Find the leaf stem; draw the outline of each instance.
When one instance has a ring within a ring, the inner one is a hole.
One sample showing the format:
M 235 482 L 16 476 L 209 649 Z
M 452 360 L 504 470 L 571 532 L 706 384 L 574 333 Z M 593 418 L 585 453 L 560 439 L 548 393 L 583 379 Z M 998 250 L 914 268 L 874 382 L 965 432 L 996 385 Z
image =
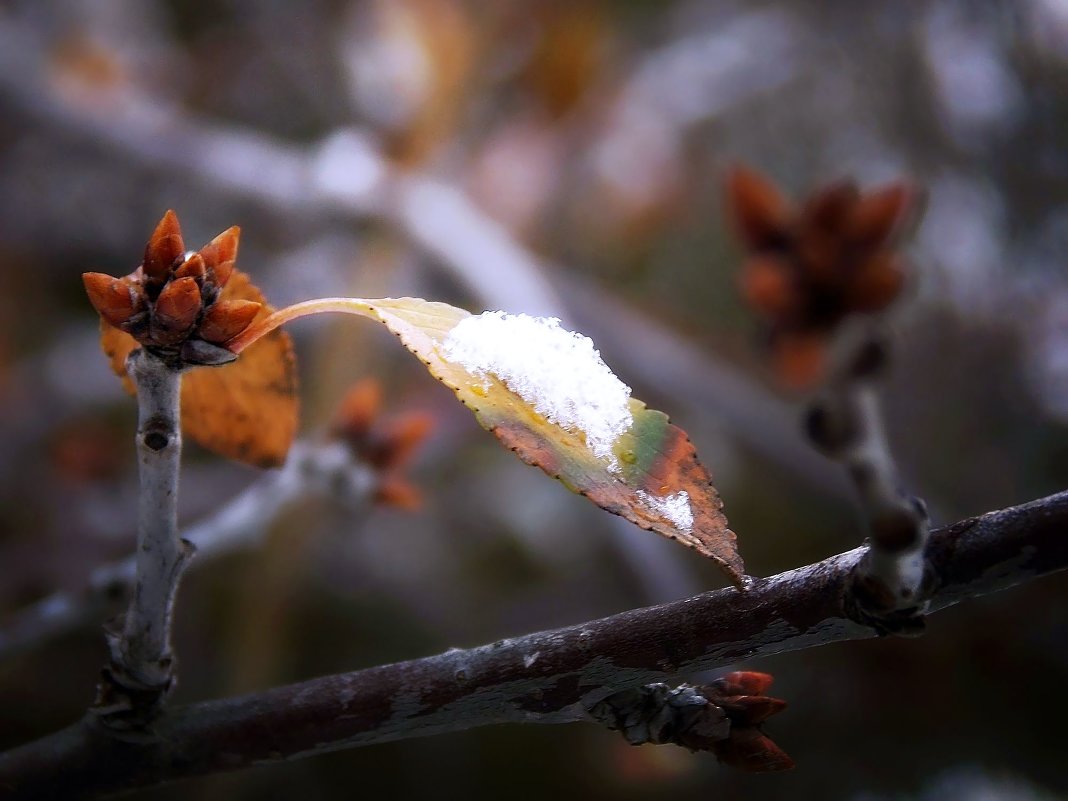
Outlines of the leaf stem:
M 300 302 L 276 311 L 256 322 L 226 343 L 225 347 L 237 355 L 259 339 L 285 323 L 308 315 L 331 312 L 345 313 L 368 316 L 368 304 L 364 300 L 356 298 L 329 297 Z

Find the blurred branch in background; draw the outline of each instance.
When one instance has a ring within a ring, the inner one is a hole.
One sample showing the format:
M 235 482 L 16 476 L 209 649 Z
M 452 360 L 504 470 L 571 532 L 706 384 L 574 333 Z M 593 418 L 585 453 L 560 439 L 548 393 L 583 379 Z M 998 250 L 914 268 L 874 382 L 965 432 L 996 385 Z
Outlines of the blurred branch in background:
M 303 441 L 294 445 L 284 467 L 265 475 L 204 520 L 182 531 L 182 537 L 196 548 L 195 568 L 226 554 L 260 545 L 270 530 L 272 522 L 290 505 L 309 496 L 328 496 L 340 503 L 352 514 L 351 526 L 358 527 L 357 515 L 369 504 L 378 483 L 374 470 L 355 458 L 349 446 L 340 442 L 314 443 Z M 134 577 L 134 558 L 95 568 L 81 591 L 55 593 L 14 614 L 9 621 L 0 626 L 0 662 L 85 625 L 102 622 L 127 602 Z

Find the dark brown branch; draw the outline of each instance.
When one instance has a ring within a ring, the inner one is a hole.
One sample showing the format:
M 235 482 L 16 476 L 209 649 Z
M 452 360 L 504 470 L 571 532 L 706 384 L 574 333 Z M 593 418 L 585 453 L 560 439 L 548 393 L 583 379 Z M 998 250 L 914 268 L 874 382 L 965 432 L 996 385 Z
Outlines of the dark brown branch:
M 171 710 L 156 723 L 157 740 L 144 743 L 120 742 L 87 720 L 0 756 L 0 790 L 13 798 L 79 797 L 374 743 L 510 722 L 562 723 L 588 719 L 584 710 L 615 691 L 758 657 L 840 641 L 877 636 L 876 629 L 849 618 L 853 572 L 866 549 L 861 548 L 767 579 L 756 579 L 748 593 L 726 588 L 677 602 L 627 612 L 597 621 L 417 660 L 316 679 L 247 696 L 200 703 Z M 931 611 L 1068 568 L 1068 491 L 952 525 L 933 532 L 926 555 L 939 581 L 931 596 Z

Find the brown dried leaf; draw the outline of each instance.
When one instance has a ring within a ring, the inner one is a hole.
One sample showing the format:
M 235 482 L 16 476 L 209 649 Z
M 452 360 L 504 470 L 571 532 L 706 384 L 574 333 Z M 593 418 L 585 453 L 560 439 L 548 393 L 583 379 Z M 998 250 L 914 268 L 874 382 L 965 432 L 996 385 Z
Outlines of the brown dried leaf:
M 283 463 L 296 433 L 298 416 L 297 377 L 291 340 L 283 331 L 275 330 L 258 340 L 243 352 L 236 361 L 223 367 L 194 369 L 184 378 L 182 396 L 183 429 L 194 439 L 205 447 L 224 456 L 260 467 L 274 467 Z M 242 271 L 234 270 L 220 296 L 221 301 L 243 300 L 263 304 L 255 320 L 265 317 L 272 311 L 261 294 Z
M 191 369 L 183 378 L 181 401 L 183 432 L 204 447 L 221 455 L 260 467 L 273 467 L 282 464 L 295 435 L 298 419 L 295 363 L 290 339 L 283 331 L 275 330 L 247 348 L 235 362 L 221 367 Z M 128 355 L 139 346 L 133 337 L 103 322 L 101 343 L 114 371 L 121 377 L 127 390 L 133 395 L 134 386 L 126 375 L 125 363 Z M 230 301 L 249 301 L 264 304 L 257 317 L 265 317 L 271 312 L 262 295 L 245 274 L 235 270 L 220 297 Z

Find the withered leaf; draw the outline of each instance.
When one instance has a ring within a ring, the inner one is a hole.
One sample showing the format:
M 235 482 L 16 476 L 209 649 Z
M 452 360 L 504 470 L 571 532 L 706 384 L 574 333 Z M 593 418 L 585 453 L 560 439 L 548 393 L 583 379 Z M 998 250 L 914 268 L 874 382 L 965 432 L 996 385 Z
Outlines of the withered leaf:
M 374 300 L 332 299 L 323 302 L 318 310 L 355 313 L 383 322 L 476 416 L 481 425 L 492 432 L 526 463 L 534 465 L 601 507 L 645 528 L 680 542 L 713 559 L 738 587 L 743 583 L 744 565 L 737 551 L 735 534 L 728 528 L 721 501 L 685 432 L 670 423 L 667 416 L 634 399 L 628 402 L 633 423 L 612 445 L 615 462 L 594 455 L 582 434 L 549 421 L 494 375 L 475 375 L 463 365 L 449 359 L 444 345 L 449 334 L 470 313 L 447 304 L 410 298 Z M 693 523 L 679 525 L 665 509 L 663 501 L 673 498 L 689 507 Z
M 257 340 L 236 361 L 221 367 L 192 368 L 183 378 L 181 399 L 183 432 L 204 447 L 226 457 L 261 467 L 275 467 L 283 462 L 295 436 L 298 419 L 297 379 L 292 344 L 287 334 L 277 329 Z M 140 345 L 129 335 L 102 321 L 101 343 L 114 371 L 121 377 L 127 390 L 133 394 L 134 386 L 126 375 L 126 357 Z M 272 311 L 259 291 L 244 273 L 235 270 L 220 296 L 220 301 L 248 301 L 264 304 L 255 319 L 260 320 Z

